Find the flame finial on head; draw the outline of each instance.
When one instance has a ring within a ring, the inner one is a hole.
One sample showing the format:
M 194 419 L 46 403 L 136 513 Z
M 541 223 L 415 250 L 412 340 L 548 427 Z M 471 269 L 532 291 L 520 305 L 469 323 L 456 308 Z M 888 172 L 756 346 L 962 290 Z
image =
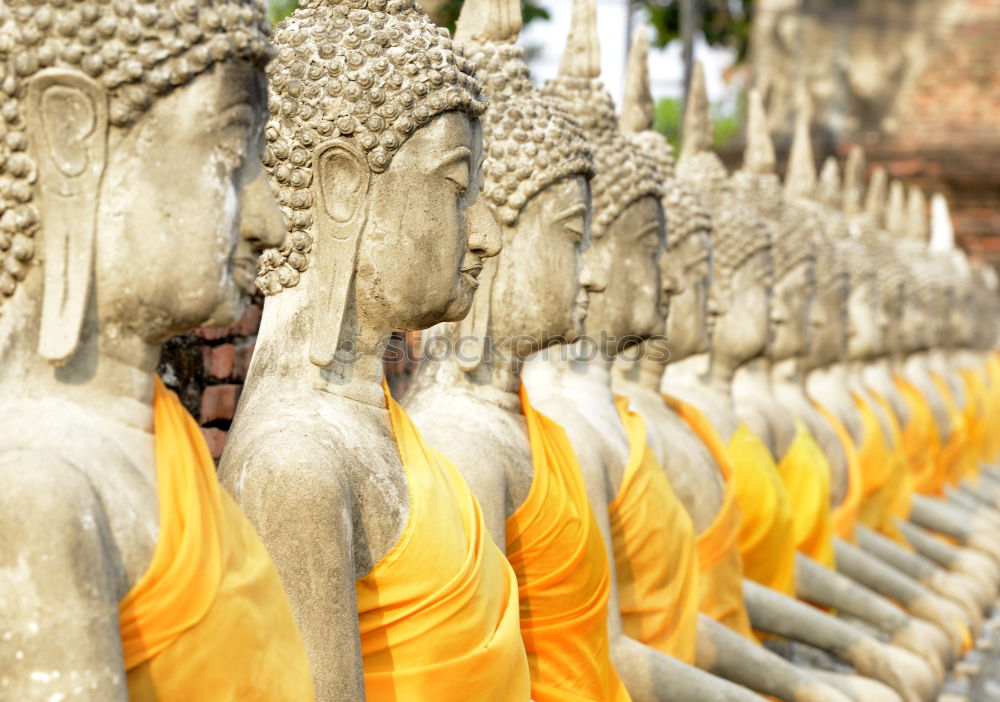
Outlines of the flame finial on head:
M 841 179 L 839 163 L 834 156 L 830 156 L 825 160 L 821 170 L 815 192 L 815 199 L 822 204 L 832 210 L 839 211 L 842 200 Z
M 574 0 L 573 4 L 571 24 L 566 46 L 561 58 L 559 72 L 561 76 L 591 79 L 600 77 L 600 47 L 598 38 L 596 12 L 596 0 Z
M 654 107 L 649 82 L 649 71 L 648 64 L 649 42 L 648 33 L 645 27 L 640 27 L 634 35 L 629 53 L 625 89 L 620 120 L 621 129 L 627 133 L 636 133 L 652 129 L 654 122 Z
M 803 99 L 796 116 L 795 129 L 786 172 L 785 185 L 786 196 L 790 199 L 804 199 L 813 197 L 817 179 L 810 132 L 811 118 L 811 110 L 807 101 Z
M 681 160 L 712 150 L 712 123 L 703 66 L 700 62 L 695 62 L 692 73 L 691 82 L 686 103 L 682 130 Z
M 470 44 L 483 44 L 489 42 L 500 44 L 513 44 L 517 39 L 522 26 L 522 17 L 520 0 L 466 0 L 462 8 L 455 30 L 455 40 Z
M 859 145 L 853 145 L 849 151 L 844 170 L 844 187 L 843 202 L 844 214 L 849 217 L 854 217 L 862 213 L 862 206 L 864 187 L 864 180 L 866 167 L 864 151 Z
M 885 223 L 885 228 L 892 236 L 902 238 L 906 237 L 906 214 L 905 189 L 902 183 L 897 180 L 893 180 L 890 185 L 889 190 L 888 203 L 886 208 Z
M 921 243 L 927 243 L 929 236 L 929 225 L 927 213 L 927 201 L 922 189 L 916 186 L 910 186 L 908 196 L 906 222 L 907 236 Z
M 865 201 L 865 213 L 875 220 L 876 224 L 881 226 L 883 223 L 888 193 L 888 176 L 886 170 L 881 166 L 876 166 L 872 172 Z
M 936 193 L 931 199 L 931 234 L 929 246 L 929 250 L 943 252 L 950 251 L 956 248 L 955 243 L 954 229 L 951 218 L 948 204 L 946 198 L 940 193 Z
M 776 159 L 773 143 L 768 132 L 767 117 L 760 91 L 751 88 L 748 98 L 748 115 L 746 145 L 744 155 L 743 170 L 754 174 L 770 174 L 774 172 Z

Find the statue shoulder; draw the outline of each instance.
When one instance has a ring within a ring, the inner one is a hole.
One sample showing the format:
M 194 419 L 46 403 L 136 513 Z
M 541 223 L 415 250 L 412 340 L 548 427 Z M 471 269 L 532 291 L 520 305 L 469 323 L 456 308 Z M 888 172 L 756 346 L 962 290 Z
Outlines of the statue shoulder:
M 113 541 L 103 501 L 86 473 L 50 447 L 28 447 L 0 448 L 0 483 L 5 487 L 0 493 L 0 531 L 4 537 L 0 542 L 0 560 L 31 564 L 36 563 L 35 556 L 39 556 L 49 570 L 65 567 L 64 573 L 80 573 L 82 568 L 91 576 L 104 576 L 94 582 L 111 582 L 123 586 L 125 575 Z

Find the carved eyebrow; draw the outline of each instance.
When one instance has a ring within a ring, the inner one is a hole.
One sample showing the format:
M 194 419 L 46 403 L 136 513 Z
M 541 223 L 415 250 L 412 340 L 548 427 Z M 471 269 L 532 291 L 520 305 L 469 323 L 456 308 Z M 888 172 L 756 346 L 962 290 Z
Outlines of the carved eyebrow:
M 457 162 L 464 160 L 469 164 L 471 164 L 472 158 L 472 153 L 470 149 L 464 146 L 461 146 L 446 154 L 445 156 L 434 170 L 439 170 L 447 167 Z
M 210 127 L 215 129 L 219 128 L 223 128 L 234 125 L 241 125 L 252 126 L 256 123 L 257 111 L 252 108 L 245 100 L 241 100 L 221 111 L 210 120 Z
M 651 233 L 658 233 L 660 227 L 659 223 L 651 223 L 646 226 L 642 228 L 637 236 L 639 238 L 646 236 Z
M 557 214 L 554 218 L 555 221 L 562 221 L 570 219 L 577 216 L 585 216 L 587 207 L 582 203 L 577 204 L 572 206 Z

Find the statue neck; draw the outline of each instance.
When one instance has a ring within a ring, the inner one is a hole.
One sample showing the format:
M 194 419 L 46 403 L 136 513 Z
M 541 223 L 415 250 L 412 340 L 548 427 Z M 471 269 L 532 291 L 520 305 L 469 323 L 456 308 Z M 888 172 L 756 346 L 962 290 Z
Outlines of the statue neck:
M 741 364 L 737 363 L 733 359 L 711 351 L 709 358 L 708 371 L 704 379 L 705 384 L 717 392 L 728 394 L 731 392 L 732 382 L 737 370 Z
M 77 350 L 63 366 L 57 367 L 37 353 L 41 312 L 41 271 L 38 275 L 31 276 L 21 285 L 15 296 L 6 303 L 8 308 L 0 318 L 0 398 L 33 397 L 56 398 L 83 407 L 109 421 L 147 431 L 152 431 L 153 376 L 160 354 L 160 345 L 148 343 L 125 326 L 98 322 L 95 302 L 92 298 Z
M 666 366 L 663 361 L 653 359 L 645 348 L 638 359 L 620 357 L 615 360 L 613 367 L 614 382 L 630 383 L 658 393 Z
M 743 386 L 746 390 L 755 394 L 760 394 L 765 397 L 770 396 L 772 392 L 770 372 L 771 366 L 770 360 L 765 358 L 759 358 L 751 361 L 744 365 L 740 370 L 744 377 L 742 380 Z
M 799 358 L 790 358 L 774 363 L 771 370 L 772 381 L 780 382 L 787 386 L 796 386 L 804 395 L 805 391 L 806 372 L 803 364 Z
M 519 392 L 524 359 L 508 353 L 491 355 L 472 370 L 462 370 L 453 349 L 460 338 L 460 325 L 456 323 L 443 323 L 423 332 L 427 337 L 449 341 L 449 351 L 440 358 L 431 355 L 420 360 L 413 386 L 420 387 L 430 384 L 439 384 L 458 388 L 488 403 L 509 411 L 521 413 Z
M 393 330 L 352 315 L 345 315 L 345 326 L 350 324 L 354 348 L 350 358 L 321 367 L 311 363 L 309 355 L 314 319 L 313 307 L 308 284 L 313 277 L 304 274 L 300 283 L 266 299 L 252 363 L 248 372 L 246 390 L 252 392 L 259 383 L 267 382 L 267 378 L 281 378 L 281 391 L 313 392 L 319 391 L 379 408 L 386 407 L 382 383 L 384 378 L 383 356 Z

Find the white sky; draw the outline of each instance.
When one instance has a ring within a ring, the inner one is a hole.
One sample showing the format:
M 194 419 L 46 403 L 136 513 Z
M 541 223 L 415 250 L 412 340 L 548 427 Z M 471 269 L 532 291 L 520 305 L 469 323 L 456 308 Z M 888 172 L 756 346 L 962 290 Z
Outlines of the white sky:
M 572 0 L 536 0 L 538 4 L 546 8 L 551 16 L 549 21 L 535 20 L 522 31 L 520 42 L 523 46 L 541 49 L 540 54 L 531 64 L 534 81 L 540 84 L 556 75 L 570 25 Z M 602 79 L 616 102 L 619 105 L 623 94 L 628 42 L 626 37 L 627 17 L 627 0 L 597 0 L 598 27 L 601 50 Z M 664 49 L 652 49 L 650 55 L 650 74 L 654 98 L 679 97 L 682 91 L 683 71 L 680 42 L 676 41 Z M 723 71 L 733 62 L 733 52 L 710 47 L 700 40 L 695 46 L 695 58 L 703 62 L 709 95 L 711 102 L 728 101 L 738 90 L 723 81 Z M 645 20 L 640 11 L 635 19 L 637 23 Z

